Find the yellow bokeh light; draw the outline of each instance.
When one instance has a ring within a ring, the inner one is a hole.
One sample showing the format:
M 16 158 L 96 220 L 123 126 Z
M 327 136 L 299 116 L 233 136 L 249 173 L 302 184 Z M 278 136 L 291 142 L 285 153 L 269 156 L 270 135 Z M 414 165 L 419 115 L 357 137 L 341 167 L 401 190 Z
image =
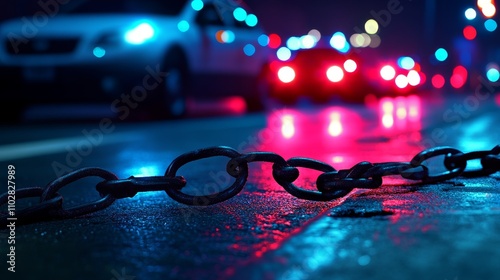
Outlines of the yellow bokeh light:
M 482 8 L 489 4 L 493 3 L 492 2 L 491 0 L 478 0 L 477 2 L 477 6 L 480 8 Z
M 361 34 L 356 34 L 355 39 L 355 44 L 352 45 L 356 45 L 358 47 L 363 47 L 365 43 L 365 37 Z
M 482 8 L 482 12 L 484 16 L 490 18 L 494 16 L 496 12 L 496 8 L 495 7 L 492 3 L 488 3 Z
M 367 33 L 372 35 L 377 33 L 379 28 L 378 22 L 373 19 L 369 19 L 365 24 L 365 29 L 366 33 Z

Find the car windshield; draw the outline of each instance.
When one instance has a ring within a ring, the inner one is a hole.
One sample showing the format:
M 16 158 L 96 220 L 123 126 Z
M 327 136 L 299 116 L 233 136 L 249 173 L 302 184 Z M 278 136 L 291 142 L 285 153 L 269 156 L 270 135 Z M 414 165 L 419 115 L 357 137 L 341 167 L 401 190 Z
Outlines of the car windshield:
M 122 1 L 100 0 L 84 0 L 82 1 L 75 1 L 71 4 L 66 6 L 63 12 L 70 14 L 86 14 L 105 13 L 150 14 L 158 14 L 175 15 L 180 13 L 182 9 L 186 4 L 188 0 L 170 0 L 166 1 L 150 0 L 126 0 Z

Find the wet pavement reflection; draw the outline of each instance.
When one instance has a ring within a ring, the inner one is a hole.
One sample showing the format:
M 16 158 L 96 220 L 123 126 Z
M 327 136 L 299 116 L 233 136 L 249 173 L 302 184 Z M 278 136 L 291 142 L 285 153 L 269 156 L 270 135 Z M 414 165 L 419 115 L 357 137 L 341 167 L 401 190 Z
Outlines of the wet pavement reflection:
M 383 186 L 375 190 L 354 190 L 345 201 L 328 211 L 327 215 L 306 226 L 272 252 L 265 255 L 254 265 L 244 267 L 241 273 L 251 275 L 250 279 L 323 279 L 327 277 L 338 279 L 381 279 L 391 274 L 391 279 L 406 278 L 411 274 L 413 278 L 454 279 L 481 277 L 490 278 L 496 273 L 491 257 L 500 257 L 499 253 L 491 250 L 491 244 L 500 242 L 499 236 L 492 233 L 499 230 L 500 198 L 498 173 L 489 177 L 473 179 L 456 178 L 439 184 L 426 184 L 393 176 L 384 177 Z M 482 104 L 482 110 L 470 111 L 466 118 L 463 114 L 460 125 L 453 121 L 446 121 L 446 115 L 463 102 L 467 96 L 459 96 L 446 102 L 440 99 L 424 100 L 418 96 L 383 98 L 365 107 L 354 110 L 342 107 L 329 107 L 316 111 L 281 110 L 269 115 L 266 130 L 274 132 L 274 141 L 263 142 L 258 150 L 271 150 L 286 157 L 305 156 L 321 160 L 339 169 L 346 169 L 361 161 L 377 162 L 408 161 L 422 150 L 436 146 L 451 146 L 466 152 L 477 150 L 489 150 L 499 143 L 500 135 L 494 124 L 500 121 L 498 95 L 495 103 Z M 318 173 L 300 169 L 302 175 L 296 182 L 314 190 L 314 183 Z M 425 165 L 434 170 L 442 161 L 429 160 Z M 480 167 L 479 161 L 471 161 L 466 170 Z M 265 167 L 265 172 L 270 173 L 270 167 Z M 477 272 L 477 266 L 481 266 L 483 270 Z
M 241 193 L 223 203 L 210 206 L 193 207 L 177 203 L 161 192 L 143 193 L 129 199 L 118 200 L 109 208 L 96 214 L 67 221 L 30 225 L 18 229 L 19 237 L 31 241 L 19 245 L 20 262 L 33 263 L 33 272 L 47 271 L 51 263 L 64 263 L 64 270 L 48 272 L 70 278 L 77 272 L 89 277 L 113 276 L 110 271 L 126 268 L 129 274 L 141 279 L 194 278 L 204 275 L 208 279 L 238 278 L 253 279 L 301 279 L 310 275 L 322 280 L 326 275 L 382 278 L 375 267 L 405 267 L 420 266 L 436 270 L 435 279 L 454 278 L 433 266 L 428 266 L 426 252 L 434 247 L 440 251 L 431 256 L 438 263 L 449 256 L 449 249 L 466 250 L 457 257 L 456 265 L 465 267 L 461 255 L 468 253 L 485 263 L 489 262 L 478 251 L 477 246 L 497 242 L 499 201 L 498 176 L 486 179 L 458 180 L 431 186 L 393 176 L 384 177 L 383 186 L 375 190 L 354 189 L 348 196 L 328 202 L 315 202 L 295 198 L 273 180 L 271 163 L 250 163 L 248 182 Z M 112 123 L 116 126 L 114 133 L 103 135 L 102 143 L 92 145 L 89 154 L 75 154 L 82 137 L 82 130 L 95 132 L 95 123 L 48 128 L 26 127 L 26 135 L 35 130 L 53 134 L 53 150 L 13 159 L 23 177 L 18 180 L 18 185 L 27 186 L 48 182 L 54 178 L 53 162 L 58 162 L 70 168 L 96 166 L 113 171 L 119 178 L 162 175 L 171 161 L 182 153 L 198 148 L 220 145 L 232 147 L 241 152 L 267 151 L 277 153 L 285 158 L 304 157 L 320 160 L 338 169 L 348 169 L 361 161 L 378 162 L 407 161 L 424 149 L 439 145 L 449 145 L 465 151 L 491 148 L 500 141 L 499 131 L 491 128 L 499 121 L 499 102 L 482 102 L 478 110 L 466 112 L 467 116 L 454 111 L 456 104 L 461 105 L 468 96 L 457 96 L 453 99 L 420 95 L 372 100 L 365 104 L 338 104 L 275 109 L 265 114 L 236 115 L 228 117 L 141 124 Z M 192 162 L 178 172 L 187 179 L 186 193 L 213 192 L 226 188 L 235 180 L 226 173 L 227 157 Z M 93 200 L 98 196 L 86 182 L 62 190 L 66 206 Z M 315 182 L 320 172 L 300 167 L 300 176 L 295 182 L 298 186 L 311 190 L 316 190 Z M 33 247 L 54 252 L 43 261 L 29 254 Z M 75 252 L 91 261 L 82 267 L 75 257 L 67 262 L 61 261 L 60 256 L 74 256 Z M 404 279 L 405 273 L 397 270 L 394 275 Z M 408 261 L 401 257 L 416 251 Z M 471 237 L 466 228 L 473 228 Z M 17 142 L 9 138 L 6 143 Z M 428 165 L 441 164 L 429 161 Z

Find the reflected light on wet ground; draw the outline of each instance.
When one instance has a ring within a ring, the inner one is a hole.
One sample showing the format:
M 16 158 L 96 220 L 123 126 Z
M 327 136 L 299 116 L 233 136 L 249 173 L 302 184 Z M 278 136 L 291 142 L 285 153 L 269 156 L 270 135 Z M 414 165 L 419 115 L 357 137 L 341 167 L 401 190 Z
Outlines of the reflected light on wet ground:
M 258 150 L 273 151 L 287 158 L 297 156 L 310 157 L 344 168 L 363 160 L 377 162 L 381 161 L 408 160 L 411 155 L 419 149 L 417 142 L 421 139 L 422 117 L 423 113 L 420 97 L 416 96 L 406 96 L 408 97 L 387 98 L 379 99 L 376 106 L 367 107 L 339 106 L 333 106 L 315 110 L 282 109 L 273 111 L 268 115 L 267 126 L 260 133 L 268 135 L 259 142 Z

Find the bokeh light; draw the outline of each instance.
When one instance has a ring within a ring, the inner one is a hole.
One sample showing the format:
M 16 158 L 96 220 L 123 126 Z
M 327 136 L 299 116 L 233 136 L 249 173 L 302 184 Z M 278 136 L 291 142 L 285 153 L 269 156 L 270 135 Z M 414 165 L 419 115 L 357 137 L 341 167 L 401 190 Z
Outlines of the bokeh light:
M 345 36 L 344 33 L 340 32 L 335 32 L 331 38 L 330 41 L 331 48 L 332 47 L 340 51 L 345 49 L 347 44 L 347 41 Z
M 230 43 L 234 42 L 235 38 L 235 35 L 232 31 L 228 30 L 219 30 L 216 34 L 216 40 L 220 43 Z
M 464 84 L 465 82 L 462 77 L 456 74 L 453 74 L 450 79 L 450 83 L 453 88 L 457 89 L 461 88 Z
M 402 89 L 408 86 L 409 82 L 407 77 L 405 75 L 401 74 L 396 77 L 395 82 L 396 86 Z
M 366 47 L 370 45 L 372 40 L 372 37 L 369 35 L 365 33 L 359 34 L 358 33 L 351 35 L 351 36 L 349 40 L 352 46 L 353 45 L 355 47 Z M 377 47 L 380 43 L 379 41 L 377 46 L 377 44 L 376 43 L 374 47 Z M 381 39 L 377 36 L 376 38 L 375 35 L 374 34 L 374 38 L 375 38 Z
M 296 75 L 294 69 L 288 66 L 283 66 L 285 67 L 280 68 L 278 72 L 278 76 L 280 80 L 284 83 L 289 83 L 293 81 L 295 79 Z
M 465 67 L 460 65 L 454 68 L 453 73 L 450 79 L 450 83 L 453 88 L 458 89 L 464 86 L 467 80 L 467 77 L 468 73 Z
M 370 20 L 366 21 L 365 26 L 364 25 L 366 33 L 370 34 L 372 35 L 377 33 L 379 28 L 378 22 L 373 19 L 368 19 Z
M 375 48 L 379 47 L 381 43 L 381 37 L 375 34 L 370 36 L 371 37 L 371 41 L 369 45 L 370 46 L 368 47 Z
M 344 67 L 345 71 L 350 73 L 354 72 L 357 68 L 357 65 L 355 61 L 351 59 L 349 59 L 344 62 Z
M 386 65 L 381 68 L 380 73 L 381 77 L 385 80 L 391 80 L 395 77 L 396 73 L 394 67 L 393 67 L 389 65 Z
M 321 37 L 321 33 L 316 29 L 313 29 L 308 32 L 308 35 L 313 36 L 316 42 L 320 41 Z
M 289 38 L 286 43 L 287 48 L 289 48 L 291 50 L 296 50 L 300 49 L 301 45 L 301 41 L 300 38 L 293 36 Z
M 496 30 L 497 28 L 497 22 L 493 19 L 489 19 L 484 22 L 485 29 L 490 32 L 492 32 Z
M 245 20 L 247 17 L 247 12 L 243 8 L 239 7 L 233 11 L 233 15 L 236 20 L 239 21 L 245 21 Z
M 204 7 L 204 4 L 202 0 L 194 0 L 191 2 L 191 6 L 194 10 L 199 11 Z
M 314 47 L 316 43 L 315 39 L 313 36 L 309 35 L 305 35 L 300 38 L 300 47 L 304 49 L 309 49 Z
M 459 75 L 465 79 L 467 78 L 468 73 L 467 69 L 463 66 L 461 65 L 456 66 L 453 70 L 453 73 Z
M 258 38 L 258 42 L 261 46 L 266 47 L 264 46 L 268 46 L 270 41 L 269 36 L 268 36 L 265 34 L 261 34 Z
M 421 82 L 421 78 L 418 72 L 414 70 L 410 70 L 407 76 L 408 84 L 412 86 L 416 86 L 420 84 Z
M 445 79 L 442 75 L 438 74 L 437 74 L 433 76 L 431 81 L 433 86 L 437 89 L 440 89 L 444 87 L 445 83 Z
M 493 17 L 496 13 L 496 8 L 494 4 L 490 2 L 488 3 L 487 3 L 483 6 L 481 11 L 485 17 L 489 18 Z
M 291 55 L 291 50 L 286 47 L 282 47 L 278 49 L 277 54 L 278 59 L 282 61 L 286 61 L 290 59 Z
M 343 69 L 338 66 L 331 66 L 327 71 L 327 78 L 332 82 L 339 82 L 343 79 L 344 75 Z
M 105 49 L 104 49 L 100 47 L 95 47 L 93 50 L 93 55 L 98 58 L 100 58 L 104 57 L 106 53 Z
M 251 44 L 247 44 L 247 46 L 246 44 L 243 50 L 244 52 L 247 56 L 253 56 L 255 54 L 256 50 L 255 46 L 254 46 Z
M 410 57 L 406 56 L 401 56 L 403 57 L 398 58 L 398 65 L 402 68 L 408 70 L 412 69 L 415 65 L 415 61 Z
M 253 27 L 257 25 L 258 24 L 258 20 L 257 16 L 253 14 L 248 14 L 245 20 L 245 21 L 248 26 Z
M 188 31 L 190 27 L 189 23 L 185 20 L 181 20 L 178 24 L 177 26 L 180 31 L 182 32 L 186 32 Z
M 476 29 L 472 26 L 468 25 L 470 26 L 466 26 L 463 30 L 463 33 L 464 37 L 468 40 L 472 40 L 476 38 L 477 34 L 477 33 Z
M 268 38 L 269 38 L 269 47 L 274 49 L 278 48 L 281 44 L 281 37 L 279 35 L 275 34 L 270 34 Z
M 440 48 L 436 50 L 435 55 L 435 56 L 437 60 L 443 62 L 441 61 L 445 61 L 448 57 L 448 53 L 444 48 Z
M 468 8 L 465 12 L 465 15 L 466 19 L 471 20 L 475 19 L 477 15 L 476 10 L 472 8 Z
M 491 82 L 497 82 L 500 78 L 500 73 L 498 69 L 494 68 L 489 68 L 486 73 L 487 79 Z

